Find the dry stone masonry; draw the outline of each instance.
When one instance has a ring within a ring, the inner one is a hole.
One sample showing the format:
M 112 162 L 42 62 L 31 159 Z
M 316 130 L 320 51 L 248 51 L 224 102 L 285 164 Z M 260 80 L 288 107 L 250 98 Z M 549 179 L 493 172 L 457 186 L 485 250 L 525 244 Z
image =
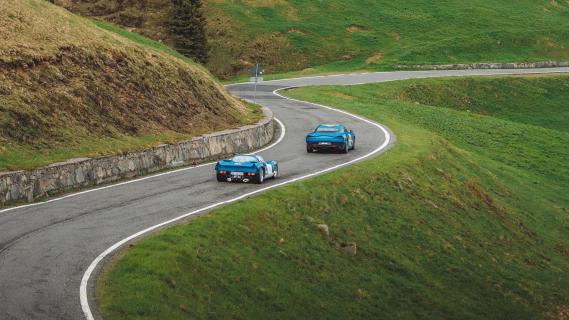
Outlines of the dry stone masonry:
M 0 173 L 0 203 L 4 203 L 23 199 L 31 202 L 37 198 L 50 196 L 68 190 L 102 184 L 130 178 L 172 168 L 211 161 L 236 153 L 242 153 L 261 148 L 272 141 L 275 130 L 275 126 L 272 112 L 268 108 L 263 108 L 264 116 L 262 120 L 256 124 L 234 129 L 201 136 L 188 141 L 175 144 L 162 145 L 152 148 L 123 155 L 94 158 L 82 158 L 54 164 L 33 170 L 27 171 L 4 172 Z
M 457 64 L 435 65 L 403 65 L 397 66 L 401 69 L 428 70 L 458 70 L 481 69 L 516 69 L 539 68 L 565 67 L 569 67 L 569 61 L 542 61 L 540 62 L 512 63 L 486 63 L 464 64 Z

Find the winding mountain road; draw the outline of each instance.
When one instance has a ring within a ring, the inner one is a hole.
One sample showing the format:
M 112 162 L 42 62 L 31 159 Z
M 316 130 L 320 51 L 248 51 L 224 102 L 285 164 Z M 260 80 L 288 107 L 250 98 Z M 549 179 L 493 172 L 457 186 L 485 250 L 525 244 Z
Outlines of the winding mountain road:
M 569 68 L 549 69 L 433 71 L 371 73 L 312 77 L 265 82 L 258 85 L 257 103 L 269 107 L 286 128 L 286 133 L 279 143 L 261 152 L 265 159 L 279 160 L 281 178 L 275 181 L 267 181 L 265 185 L 219 183 L 215 181 L 212 164 L 178 170 L 77 194 L 43 204 L 0 210 L 0 319 L 77 319 L 92 318 L 95 304 L 89 300 L 93 294 L 92 286 L 99 263 L 126 239 L 144 230 L 149 232 L 166 222 L 203 213 L 214 206 L 342 166 L 385 151 L 394 141 L 393 135 L 380 126 L 360 118 L 324 107 L 283 98 L 273 91 L 289 87 L 320 85 L 345 85 L 431 77 L 509 74 L 554 73 L 569 72 Z M 343 122 L 357 133 L 357 149 L 349 154 L 306 154 L 304 135 L 318 123 L 332 121 Z M 253 84 L 238 84 L 227 86 L 234 95 L 248 99 L 253 99 Z

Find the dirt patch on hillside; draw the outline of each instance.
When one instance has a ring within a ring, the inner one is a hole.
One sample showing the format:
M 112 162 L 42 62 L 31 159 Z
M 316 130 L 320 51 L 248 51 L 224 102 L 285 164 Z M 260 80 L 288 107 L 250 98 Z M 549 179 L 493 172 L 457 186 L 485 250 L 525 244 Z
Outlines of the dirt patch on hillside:
M 492 212 L 501 219 L 505 218 L 504 217 L 504 213 L 495 203 L 493 199 L 482 187 L 477 179 L 473 177 L 468 180 L 467 185 L 469 191 L 476 195 L 479 200 Z
M 384 52 L 382 51 L 381 51 L 374 53 L 374 54 L 366 59 L 366 64 L 371 64 L 380 61 L 384 55 Z
M 300 29 L 296 28 L 291 28 L 286 31 L 289 33 L 303 34 L 302 35 L 306 34 L 305 32 Z
M 558 320 L 569 320 L 569 306 L 558 306 L 549 314 L 548 315 L 547 319 Z
M 353 24 L 346 27 L 346 31 L 350 33 L 357 31 L 365 32 L 370 31 L 370 29 L 364 26 Z
M 556 247 L 560 254 L 568 258 L 569 258 L 569 248 L 561 244 L 560 244 L 556 246 Z
M 354 98 L 354 97 L 343 93 L 337 92 L 333 92 L 328 94 L 328 95 L 334 97 L 346 100 L 353 100 Z
M 287 5 L 289 1 L 285 0 L 244 0 L 243 2 L 247 4 L 248 6 L 257 7 L 273 7 L 279 5 Z

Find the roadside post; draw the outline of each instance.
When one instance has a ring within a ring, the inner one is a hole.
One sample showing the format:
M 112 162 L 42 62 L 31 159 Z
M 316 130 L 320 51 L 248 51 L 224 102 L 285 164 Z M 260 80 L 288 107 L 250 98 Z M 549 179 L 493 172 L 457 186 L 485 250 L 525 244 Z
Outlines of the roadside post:
M 258 82 L 263 81 L 262 75 L 263 73 L 261 66 L 259 63 L 256 63 L 254 68 L 252 70 L 254 85 L 254 97 L 253 102 L 256 103 L 257 90 L 257 86 Z

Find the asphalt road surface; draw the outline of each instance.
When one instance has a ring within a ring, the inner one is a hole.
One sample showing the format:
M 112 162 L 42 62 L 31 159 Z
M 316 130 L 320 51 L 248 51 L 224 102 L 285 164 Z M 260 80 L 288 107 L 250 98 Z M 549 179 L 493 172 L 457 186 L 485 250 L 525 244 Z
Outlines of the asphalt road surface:
M 387 135 L 375 125 L 342 113 L 310 104 L 285 99 L 272 92 L 286 87 L 332 84 L 345 85 L 427 77 L 568 72 L 569 68 L 551 69 L 432 71 L 376 73 L 313 77 L 265 82 L 258 85 L 257 103 L 272 109 L 276 117 L 285 124 L 286 134 L 280 143 L 260 154 L 266 159 L 279 160 L 280 177 L 277 181 L 268 180 L 265 185 L 219 183 L 215 180 L 213 165 L 200 166 L 80 194 L 47 203 L 0 211 L 0 319 L 84 319 L 86 315 L 82 307 L 79 290 L 83 276 L 94 260 L 103 252 L 118 242 L 140 231 L 218 202 L 232 199 L 265 187 L 301 177 L 363 157 L 386 143 Z M 320 122 L 342 122 L 355 131 L 357 136 L 357 149 L 349 154 L 307 154 L 303 137 Z M 227 87 L 234 95 L 253 100 L 253 84 L 240 84 Z M 86 291 L 90 297 L 93 293 L 91 276 Z M 92 301 L 89 306 L 94 309 Z

